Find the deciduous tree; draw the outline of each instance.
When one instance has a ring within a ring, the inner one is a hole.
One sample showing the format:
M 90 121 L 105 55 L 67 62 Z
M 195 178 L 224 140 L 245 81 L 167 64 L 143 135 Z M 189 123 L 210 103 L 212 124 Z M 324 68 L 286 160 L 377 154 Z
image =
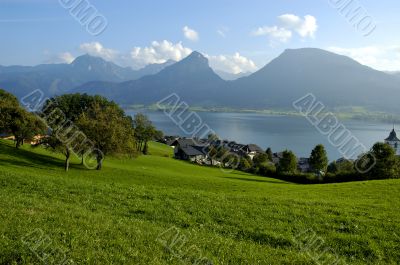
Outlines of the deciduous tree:
M 124 114 L 124 112 L 117 105 L 103 106 L 98 103 L 94 103 L 86 112 L 82 113 L 77 122 L 79 127 L 90 140 L 94 143 L 96 159 L 97 159 L 97 170 L 101 170 L 104 157 L 109 154 L 134 154 L 135 141 L 134 138 L 134 130 L 132 124 L 132 119 Z
M 328 164 L 328 160 L 326 152 L 324 147 L 322 144 L 318 144 L 312 151 L 310 157 L 310 164 L 313 170 L 317 172 L 319 172 L 321 171 L 325 173 L 327 169 Z
M 282 157 L 279 162 L 277 169 L 278 172 L 282 174 L 293 174 L 297 172 L 297 159 L 293 152 L 288 150 L 286 150 L 282 153 Z

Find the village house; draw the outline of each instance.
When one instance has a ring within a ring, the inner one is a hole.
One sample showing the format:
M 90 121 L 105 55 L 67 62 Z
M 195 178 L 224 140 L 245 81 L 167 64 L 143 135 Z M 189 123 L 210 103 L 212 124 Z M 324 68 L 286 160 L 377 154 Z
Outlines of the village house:
M 308 173 L 312 171 L 312 168 L 310 164 L 310 160 L 311 159 L 302 157 L 297 159 L 297 168 L 299 172 L 304 173 Z M 283 152 L 279 152 L 277 153 L 273 153 L 272 157 L 272 161 L 276 167 L 277 166 L 278 166 L 280 161 L 283 157 Z
M 183 138 L 179 138 L 175 140 L 170 138 L 166 138 L 162 141 L 167 145 L 174 147 L 174 157 L 181 160 L 185 160 L 190 161 L 201 164 L 212 165 L 216 165 L 220 164 L 220 161 L 217 161 L 216 158 L 210 156 L 209 152 L 212 147 L 216 149 L 223 148 L 228 152 L 241 157 L 248 155 L 252 159 L 256 154 L 264 152 L 260 147 L 254 144 L 242 145 L 244 144 L 239 144 L 233 141 L 222 140 L 218 140 L 210 141 L 207 139 Z
M 217 140 L 210 143 L 214 148 L 222 147 L 228 150 L 229 152 L 242 156 L 248 155 L 252 160 L 256 154 L 264 153 L 264 152 L 258 145 L 254 144 L 250 144 L 246 145 L 237 143 L 234 141 L 221 140 Z
M 283 152 L 279 152 L 277 153 L 273 153 L 272 157 L 272 161 L 276 167 L 279 163 L 281 158 L 282 160 L 283 156 Z
M 164 138 L 158 141 L 159 142 L 167 145 L 172 147 L 172 148 L 176 147 L 174 145 L 179 138 L 181 137 L 177 136 L 165 136 Z
M 5 133 L 0 133 L 0 139 L 9 140 L 15 140 L 15 137 L 13 135 Z
M 47 137 L 46 135 L 37 135 L 35 136 L 34 136 L 32 140 L 30 142 L 31 145 L 36 146 L 34 145 L 38 145 L 43 141 L 41 140 Z
M 260 154 L 265 152 L 257 145 L 253 144 L 247 144 L 249 145 L 245 145 L 243 151 L 252 159 L 253 159 L 255 155 Z
M 29 141 L 29 144 L 33 145 L 37 145 L 40 144 L 41 140 L 47 136 L 45 135 L 35 135 L 32 140 Z M 13 141 L 15 141 L 15 136 L 5 133 L 1 133 L 0 135 L 0 139 L 8 140 Z M 26 143 L 26 141 L 23 142 Z
M 208 157 L 208 150 L 207 146 L 200 146 L 195 140 L 188 138 L 182 138 L 177 140 L 172 144 L 175 146 L 174 151 L 174 156 L 176 159 L 185 160 L 201 164 L 205 164 Z
M 311 171 L 312 169 L 312 168 L 310 164 L 310 159 L 308 158 L 303 158 L 303 157 L 298 159 L 297 168 L 298 166 L 298 171 L 302 173 L 307 173 Z

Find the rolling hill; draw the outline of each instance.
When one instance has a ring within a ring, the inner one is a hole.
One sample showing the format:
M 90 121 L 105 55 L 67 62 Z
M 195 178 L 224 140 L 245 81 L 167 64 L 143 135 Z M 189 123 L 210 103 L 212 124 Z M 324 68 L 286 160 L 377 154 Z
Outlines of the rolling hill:
M 213 264 L 311 264 L 315 263 L 338 264 L 396 264 L 400 259 L 399 214 L 400 184 L 400 180 L 389 180 L 323 185 L 300 185 L 238 172 L 227 173 L 215 168 L 197 166 L 170 158 L 171 147 L 152 143 L 149 148 L 152 155 L 131 159 L 107 157 L 102 172 L 81 168 L 79 159 L 73 160 L 70 172 L 63 172 L 63 158 L 40 148 L 33 149 L 25 145 L 17 151 L 10 142 L 0 140 L 0 254 L 0 264 L 34 264 L 45 263 L 39 257 L 46 257 L 47 264 L 60 264 L 68 259 L 68 264 L 191 264 L 201 258 Z M 177 235 L 181 239 L 180 244 L 175 244 Z

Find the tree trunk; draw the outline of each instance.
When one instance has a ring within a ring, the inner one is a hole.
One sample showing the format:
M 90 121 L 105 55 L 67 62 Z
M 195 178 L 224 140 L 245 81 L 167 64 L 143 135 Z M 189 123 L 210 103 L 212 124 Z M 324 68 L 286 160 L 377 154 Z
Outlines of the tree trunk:
M 16 143 L 16 149 L 20 149 L 19 148 L 22 144 L 20 139 L 17 138 L 15 139 Z
M 137 151 L 142 152 L 142 145 L 143 145 L 142 141 L 140 141 L 139 146 L 139 150 Z
M 70 151 L 67 147 L 65 155 L 66 156 L 65 165 L 65 171 L 68 171 L 69 170 L 70 158 Z
M 84 155 L 82 155 L 81 158 L 81 165 L 84 165 Z
M 148 154 L 148 149 L 147 140 L 144 144 L 143 150 L 143 154 L 146 155 Z
M 97 157 L 97 166 L 96 170 L 101 170 L 102 168 L 102 166 L 103 158 L 101 154 L 98 154 Z

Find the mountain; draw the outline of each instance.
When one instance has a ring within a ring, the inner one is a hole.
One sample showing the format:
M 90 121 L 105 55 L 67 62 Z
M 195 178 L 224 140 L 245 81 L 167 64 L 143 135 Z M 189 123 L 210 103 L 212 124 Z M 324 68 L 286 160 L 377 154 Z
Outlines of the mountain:
M 193 106 L 242 108 L 249 109 L 266 109 L 271 108 L 293 110 L 292 103 L 310 92 L 328 108 L 359 106 L 372 110 L 400 113 L 400 105 L 397 101 L 400 97 L 400 76 L 375 70 L 359 63 L 348 57 L 313 48 L 288 49 L 260 70 L 248 76 L 231 81 L 224 80 L 210 68 L 207 58 L 195 51 L 184 59 L 176 63 L 170 61 L 160 65 L 150 65 L 138 71 L 122 67 L 88 55 L 78 57 L 72 64 L 42 65 L 34 67 L 0 67 L 0 86 L 19 96 L 38 88 L 44 89 L 51 95 L 58 94 L 68 91 L 103 95 L 122 104 L 152 104 L 175 92 L 182 100 Z
M 400 95 L 400 81 L 395 77 L 363 65 L 348 57 L 332 53 L 324 50 L 311 48 L 303 49 L 287 50 L 260 70 L 249 76 L 235 81 L 230 89 L 230 99 L 241 97 L 238 106 L 245 107 L 251 106 L 260 108 L 264 107 L 277 108 L 291 108 L 292 102 L 308 93 L 312 93 L 328 107 L 349 106 L 362 106 L 373 109 L 400 111 L 397 101 Z
M 391 72 L 387 71 L 386 73 L 390 75 L 394 76 L 400 80 L 400 72 L 399 71 L 395 71 Z
M 169 93 L 177 93 L 186 102 L 199 106 L 210 106 L 258 109 L 275 108 L 293 110 L 292 102 L 309 93 L 313 93 L 317 99 L 329 108 L 355 106 L 362 106 L 372 110 L 382 110 L 394 112 L 400 112 L 400 107 L 397 102 L 400 97 L 400 80 L 395 76 L 384 73 L 363 65 L 345 56 L 335 54 L 324 50 L 311 48 L 287 50 L 260 70 L 248 76 L 232 81 L 224 81 L 209 67 L 207 59 L 199 53 L 195 52 L 185 59 L 173 65 L 168 67 L 156 74 L 133 81 L 118 83 L 91 82 L 80 86 L 76 91 L 105 95 L 123 104 L 148 104 L 155 103 Z
M 165 68 L 176 63 L 176 61 L 172 60 L 168 60 L 164 63 L 158 64 L 150 64 L 136 71 L 136 75 L 135 78 L 131 78 L 130 80 L 138 79 L 144 76 L 157 74 L 159 72 Z
M 251 75 L 251 73 L 250 72 L 242 73 L 243 72 L 236 74 L 227 72 L 219 70 L 215 70 L 216 74 L 220 76 L 223 79 L 228 81 L 232 81 L 237 79 Z
M 65 93 L 78 86 L 91 81 L 122 82 L 130 80 L 138 79 L 146 75 L 155 74 L 175 62 L 169 61 L 163 64 L 152 64 L 136 71 L 129 67 L 121 67 L 111 62 L 106 61 L 98 57 L 94 57 L 86 54 L 76 58 L 71 64 L 44 64 L 36 66 L 8 66 L 10 67 L 0 66 L 0 86 L 21 98 L 35 89 L 39 88 L 48 96 Z
M 76 92 L 95 94 L 100 94 L 124 104 L 151 104 L 157 102 L 172 93 L 176 93 L 185 101 L 192 104 L 207 106 L 218 104 L 218 95 L 224 91 L 222 89 L 226 87 L 227 83 L 218 76 L 210 67 L 206 58 L 198 52 L 194 52 L 186 58 L 174 64 L 167 67 L 154 75 L 145 76 L 137 80 L 119 83 L 119 84 L 108 82 L 91 82 L 83 85 L 74 90 Z

